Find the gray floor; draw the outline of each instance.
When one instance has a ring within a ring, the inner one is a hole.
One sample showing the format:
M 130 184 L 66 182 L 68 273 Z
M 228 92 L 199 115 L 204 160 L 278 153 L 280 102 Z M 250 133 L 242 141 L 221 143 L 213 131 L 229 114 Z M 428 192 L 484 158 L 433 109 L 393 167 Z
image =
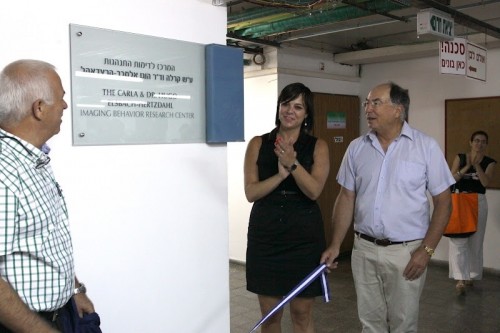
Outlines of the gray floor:
M 448 268 L 441 263 L 431 263 L 428 272 L 426 285 L 421 299 L 419 327 L 419 333 L 491 333 L 500 332 L 500 275 L 485 272 L 483 280 L 468 289 L 465 296 L 457 296 L 454 287 L 454 282 L 448 278 Z M 329 276 L 332 301 L 325 304 L 321 298 L 317 299 L 314 311 L 316 333 L 329 333 L 333 332 L 348 333 L 357 333 L 361 331 L 357 316 L 355 295 L 349 258 L 339 262 L 339 268 L 333 271 Z M 231 333 L 248 333 L 261 318 L 256 296 L 246 291 L 245 266 L 238 263 L 230 263 L 230 291 Z M 282 323 L 283 333 L 292 333 L 288 308 L 286 308 Z

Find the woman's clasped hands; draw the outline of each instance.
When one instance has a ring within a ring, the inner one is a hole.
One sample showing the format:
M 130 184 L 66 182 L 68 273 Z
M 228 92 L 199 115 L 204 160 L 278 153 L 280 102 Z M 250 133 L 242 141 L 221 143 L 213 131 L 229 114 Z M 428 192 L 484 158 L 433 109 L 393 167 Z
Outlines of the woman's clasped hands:
M 282 136 L 277 136 L 275 142 L 275 147 L 274 151 L 279 160 L 278 166 L 280 174 L 288 176 L 289 172 L 289 167 L 295 162 L 296 158 L 296 153 L 293 144 L 293 140 L 285 140 Z

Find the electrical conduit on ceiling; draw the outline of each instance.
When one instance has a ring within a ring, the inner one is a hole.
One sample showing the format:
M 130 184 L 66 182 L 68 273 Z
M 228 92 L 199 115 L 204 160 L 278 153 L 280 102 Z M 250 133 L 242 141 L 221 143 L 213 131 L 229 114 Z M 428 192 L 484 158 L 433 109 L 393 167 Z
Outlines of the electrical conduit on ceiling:
M 326 24 L 373 15 L 373 11 L 383 14 L 395 10 L 399 10 L 408 7 L 389 1 L 367 1 L 366 6 L 367 10 L 345 5 L 338 7 L 334 9 L 324 10 L 300 11 L 301 15 L 292 12 L 293 17 L 284 19 L 274 20 L 270 20 L 266 23 L 258 24 L 239 30 L 233 30 L 232 32 L 242 37 L 259 38 L 316 26 Z M 230 19 L 228 16 L 228 23 Z

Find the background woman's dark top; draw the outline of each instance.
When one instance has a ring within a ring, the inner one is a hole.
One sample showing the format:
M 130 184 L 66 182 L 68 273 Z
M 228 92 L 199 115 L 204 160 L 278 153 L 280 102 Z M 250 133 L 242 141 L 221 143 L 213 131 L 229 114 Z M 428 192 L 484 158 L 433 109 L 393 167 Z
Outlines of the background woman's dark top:
M 475 168 L 472 165 L 464 174 L 462 178 L 454 185 L 452 186 L 452 190 L 458 189 L 461 192 L 469 192 L 476 193 L 485 194 L 486 189 L 481 183 L 477 177 Z M 483 170 L 486 170 L 489 164 L 497 161 L 485 155 L 480 163 L 480 165 Z M 466 154 L 458 154 L 460 161 L 460 169 L 466 165 Z
M 289 175 L 273 192 L 254 203 L 250 216 L 248 232 L 248 241 L 246 263 L 247 289 L 257 294 L 271 296 L 284 296 L 297 284 L 319 265 L 320 256 L 325 247 L 325 239 L 321 213 L 318 205 L 301 192 L 292 175 Z M 271 132 L 261 136 L 262 142 L 257 162 L 260 182 L 278 173 L 278 160 L 274 152 L 274 146 L 277 130 Z M 309 173 L 314 162 L 313 158 L 314 150 L 317 139 L 302 132 L 294 146 L 299 162 Z M 321 296 L 321 285 L 317 279 L 298 296 Z

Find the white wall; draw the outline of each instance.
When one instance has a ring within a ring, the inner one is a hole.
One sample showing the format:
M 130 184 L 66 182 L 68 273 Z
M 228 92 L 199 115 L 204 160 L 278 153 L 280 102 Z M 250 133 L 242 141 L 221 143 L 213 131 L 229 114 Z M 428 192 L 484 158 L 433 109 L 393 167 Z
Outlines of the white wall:
M 278 91 L 276 75 L 266 75 L 245 79 L 244 86 L 244 98 L 245 102 L 244 107 L 244 120 L 245 142 L 231 143 L 227 143 L 228 157 L 228 173 L 229 239 L 229 251 L 231 259 L 237 261 L 244 262 L 246 252 L 248 219 L 252 205 L 247 201 L 244 193 L 243 178 L 243 163 L 247 143 L 254 136 L 266 133 L 272 128 L 275 120 L 276 103 Z
M 310 57 L 295 57 L 285 62 L 286 70 L 276 69 L 275 73 L 291 73 L 290 68 L 300 68 L 296 75 L 278 74 L 278 89 L 283 88 L 286 84 L 297 81 L 303 82 L 316 92 L 323 92 L 337 94 L 358 95 L 361 99 L 365 98 L 371 88 L 379 83 L 391 80 L 410 90 L 411 101 L 410 110 L 410 124 L 435 138 L 444 150 L 445 133 L 444 132 L 445 124 L 444 99 L 495 96 L 499 95 L 500 78 L 496 75 L 500 66 L 500 49 L 488 50 L 488 70 L 486 83 L 451 75 L 439 75 L 438 57 L 361 66 L 359 84 L 353 77 L 358 68 L 350 72 L 340 72 L 336 74 L 347 76 L 342 80 L 336 79 L 334 73 L 329 77 L 322 72 L 314 73 L 318 60 L 317 55 Z M 229 192 L 234 201 L 230 203 L 230 258 L 239 261 L 245 261 L 246 239 L 249 212 L 252 205 L 238 198 L 243 190 L 242 177 L 243 154 L 241 150 L 229 148 L 232 162 L 230 176 L 239 165 L 240 179 L 229 178 Z M 484 248 L 484 267 L 500 271 L 500 246 L 497 241 L 500 237 L 500 190 L 488 190 L 489 213 Z M 254 87 L 260 84 L 252 79 L 245 79 L 245 99 L 257 100 L 263 96 L 270 101 L 268 105 L 259 105 L 272 113 L 272 118 L 260 119 L 261 113 L 256 117 L 263 122 L 267 122 L 270 130 L 274 123 L 274 116 L 277 91 L 269 92 L 269 96 Z M 435 260 L 448 261 L 448 239 L 444 237 L 436 250 Z M 247 139 L 256 134 L 264 133 L 260 122 L 258 128 L 251 125 L 245 127 Z M 362 116 L 360 120 L 362 134 L 367 131 L 366 122 Z M 255 110 L 249 110 L 245 104 L 245 122 Z M 339 68 L 327 62 L 327 68 Z M 497 166 L 497 176 L 500 171 L 500 166 Z M 500 156 L 493 157 L 500 162 Z M 239 149 L 243 149 L 243 145 L 239 144 Z M 335 175 L 338 170 L 331 170 Z
M 102 332 L 136 333 L 141 332 L 229 332 L 228 231 L 227 180 L 227 149 L 225 145 L 211 146 L 204 144 L 171 144 L 123 146 L 72 147 L 71 108 L 64 113 L 61 133 L 49 141 L 53 166 L 68 203 L 75 251 L 77 274 L 85 283 L 102 321 Z M 162 1 L 158 0 L 88 0 L 83 2 L 70 0 L 34 1 L 3 1 L 0 13 L 0 28 L 3 46 L 0 55 L 0 67 L 20 58 L 33 58 L 51 62 L 57 67 L 67 94 L 67 103 L 70 98 L 70 70 L 69 23 L 207 44 L 212 43 L 225 44 L 226 24 L 226 8 L 211 6 L 211 0 Z

